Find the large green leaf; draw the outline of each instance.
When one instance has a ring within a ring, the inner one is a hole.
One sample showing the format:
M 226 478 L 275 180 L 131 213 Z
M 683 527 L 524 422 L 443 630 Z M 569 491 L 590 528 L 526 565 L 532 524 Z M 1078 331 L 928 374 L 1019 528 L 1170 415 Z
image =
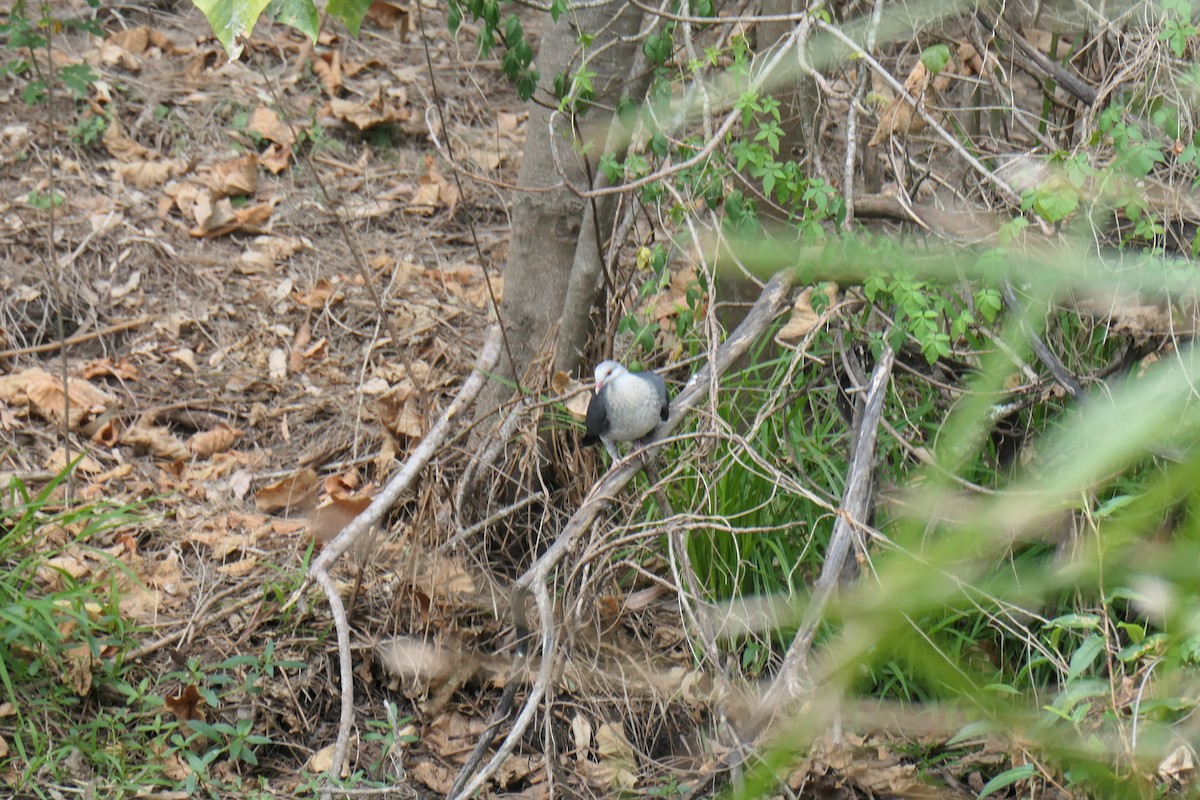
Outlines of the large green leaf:
M 342 21 L 354 36 L 358 36 L 362 20 L 371 4 L 371 0 L 329 0 L 327 8 L 328 12 Z
M 232 59 L 239 58 L 242 48 L 240 41 L 241 37 L 249 37 L 255 24 L 268 4 L 270 0 L 193 0 L 194 5 L 205 15 L 214 33 Z
M 315 43 L 319 32 L 319 15 L 314 0 L 271 0 L 267 14 L 277 21 L 299 30 Z

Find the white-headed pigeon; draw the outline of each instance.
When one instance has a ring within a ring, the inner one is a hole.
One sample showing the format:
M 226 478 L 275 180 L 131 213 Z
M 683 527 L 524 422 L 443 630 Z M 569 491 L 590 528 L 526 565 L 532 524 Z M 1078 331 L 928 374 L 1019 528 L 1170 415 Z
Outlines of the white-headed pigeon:
M 666 384 L 662 378 L 653 372 L 630 372 L 616 361 L 606 360 L 595 367 L 595 393 L 588 407 L 586 417 L 586 434 L 583 439 L 583 445 L 591 445 L 601 440 L 615 461 L 620 460 L 614 442 L 628 442 L 641 439 L 652 434 L 659 424 L 668 420 L 670 410 Z

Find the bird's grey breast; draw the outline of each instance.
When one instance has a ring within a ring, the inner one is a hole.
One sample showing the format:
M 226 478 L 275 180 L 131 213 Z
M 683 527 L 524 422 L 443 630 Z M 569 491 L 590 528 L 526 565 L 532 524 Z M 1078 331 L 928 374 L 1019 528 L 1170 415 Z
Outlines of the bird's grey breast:
M 616 441 L 633 441 L 649 434 L 661 420 L 661 410 L 666 400 L 666 387 L 661 378 L 653 373 L 627 373 L 609 382 L 601 391 L 601 397 L 606 407 L 609 427 L 608 437 Z

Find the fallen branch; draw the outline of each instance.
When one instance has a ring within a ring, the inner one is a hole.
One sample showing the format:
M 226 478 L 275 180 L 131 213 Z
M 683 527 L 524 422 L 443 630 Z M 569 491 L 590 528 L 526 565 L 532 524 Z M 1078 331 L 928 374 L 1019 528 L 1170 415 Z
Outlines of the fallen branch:
M 101 329 L 73 336 L 61 341 L 49 342 L 41 345 L 0 350 L 0 360 L 23 355 L 36 354 L 51 352 L 88 341 L 139 327 L 151 322 L 153 318 L 149 315 L 144 315 L 134 319 L 114 324 Z
M 320 553 L 312 563 L 306 580 L 287 601 L 284 608 L 291 606 L 307 587 L 309 580 L 315 580 L 325 592 L 336 627 L 339 653 L 341 692 L 341 716 L 333 761 L 327 781 L 329 787 L 336 781 L 346 760 L 353 720 L 353 683 L 349 624 L 345 609 L 329 571 L 335 561 L 349 550 L 381 520 L 383 516 L 411 486 L 420 472 L 429 462 L 447 437 L 451 424 L 474 400 L 486 381 L 486 373 L 491 370 L 499 356 L 501 338 L 498 326 L 493 326 L 490 330 L 472 372 L 463 384 L 458 394 L 422 439 L 397 474 L 393 476 L 367 508 L 350 522 Z M 327 790 L 322 797 L 330 796 Z
M 590 529 L 603 510 L 642 468 L 642 459 L 632 456 L 615 466 L 596 485 L 580 507 L 568 521 L 554 543 L 514 584 L 513 620 L 524 619 L 524 600 L 531 594 L 536 601 L 542 633 L 542 658 L 538 675 L 523 706 L 506 738 L 488 763 L 450 798 L 467 798 L 477 792 L 511 753 L 533 719 L 537 709 L 549 686 L 555 665 L 553 607 L 548 588 L 549 574 Z M 657 438 L 667 437 L 708 393 L 710 379 L 726 371 L 762 333 L 780 311 L 796 278 L 795 270 L 782 270 L 772 277 L 743 321 L 715 351 L 707 365 L 691 378 L 672 403 L 670 417 L 658 430 Z M 454 783 L 457 787 L 491 745 L 491 737 L 484 736 Z M 651 444 L 644 453 L 645 460 L 652 460 L 659 447 Z
M 884 336 L 884 349 L 872 372 L 861 419 L 854 445 L 854 452 L 843 498 L 820 575 L 815 585 L 812 599 L 779 671 L 764 695 L 763 710 L 768 713 L 789 707 L 809 680 L 808 669 L 808 655 L 818 626 L 831 596 L 836 587 L 855 538 L 856 526 L 865 520 L 871 503 L 877 436 L 895 354 Z

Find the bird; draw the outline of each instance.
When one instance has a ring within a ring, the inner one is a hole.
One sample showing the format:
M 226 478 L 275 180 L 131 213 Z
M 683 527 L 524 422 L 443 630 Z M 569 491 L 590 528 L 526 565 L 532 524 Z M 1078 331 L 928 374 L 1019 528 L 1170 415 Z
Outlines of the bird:
M 629 442 L 646 438 L 655 431 L 659 424 L 668 421 L 670 410 L 666 384 L 660 376 L 651 371 L 631 372 L 616 361 L 606 360 L 597 365 L 594 372 L 595 392 L 589 404 L 586 415 L 586 432 L 582 442 L 586 447 L 602 441 L 615 462 L 620 459 L 615 442 Z

